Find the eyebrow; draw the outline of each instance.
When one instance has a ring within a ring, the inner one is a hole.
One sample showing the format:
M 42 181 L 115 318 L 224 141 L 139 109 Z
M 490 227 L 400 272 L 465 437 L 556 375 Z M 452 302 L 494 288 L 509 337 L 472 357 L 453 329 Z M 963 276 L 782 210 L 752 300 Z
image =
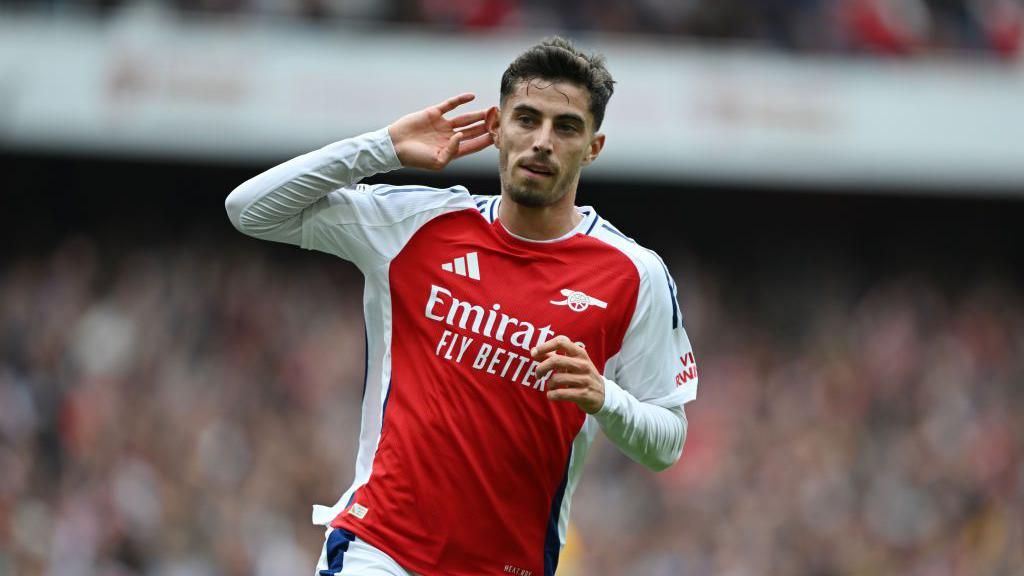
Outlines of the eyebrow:
M 584 119 L 579 115 L 571 113 L 565 113 L 555 116 L 556 120 L 569 121 L 576 122 L 583 126 L 586 126 Z M 540 110 L 526 104 L 518 104 L 512 110 L 516 112 L 527 112 L 539 116 L 543 116 Z

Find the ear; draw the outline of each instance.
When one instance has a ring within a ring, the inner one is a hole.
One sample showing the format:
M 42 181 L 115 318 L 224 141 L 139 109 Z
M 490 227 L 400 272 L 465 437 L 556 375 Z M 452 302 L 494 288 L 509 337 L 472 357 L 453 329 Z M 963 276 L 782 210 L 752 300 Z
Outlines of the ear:
M 589 149 L 582 163 L 583 167 L 591 163 L 595 160 L 603 149 L 605 142 L 605 134 L 595 134 L 590 143 Z
M 485 124 L 494 142 L 495 147 L 499 149 L 501 148 L 500 132 L 500 111 L 498 107 L 492 107 L 487 110 L 485 118 Z

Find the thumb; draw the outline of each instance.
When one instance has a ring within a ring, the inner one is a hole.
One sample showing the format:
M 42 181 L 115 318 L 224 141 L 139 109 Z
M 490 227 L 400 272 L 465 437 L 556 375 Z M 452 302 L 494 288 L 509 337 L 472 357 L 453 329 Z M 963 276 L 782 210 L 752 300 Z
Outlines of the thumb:
M 457 157 L 460 143 L 464 135 L 460 132 L 456 132 L 450 137 L 446 146 L 441 155 L 441 167 L 442 167 Z

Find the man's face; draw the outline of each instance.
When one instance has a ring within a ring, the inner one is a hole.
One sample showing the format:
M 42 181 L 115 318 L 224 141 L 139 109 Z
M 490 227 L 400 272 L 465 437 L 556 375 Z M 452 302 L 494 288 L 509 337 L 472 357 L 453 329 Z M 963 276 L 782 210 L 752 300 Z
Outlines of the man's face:
M 590 163 L 600 151 L 604 141 L 604 135 L 594 134 L 594 121 L 589 109 L 589 95 L 586 89 L 571 83 L 532 79 L 520 82 L 512 94 L 508 96 L 499 111 L 492 111 L 488 119 L 499 153 L 499 167 L 503 191 L 515 202 L 532 207 L 543 207 L 555 204 L 576 188 L 582 166 Z

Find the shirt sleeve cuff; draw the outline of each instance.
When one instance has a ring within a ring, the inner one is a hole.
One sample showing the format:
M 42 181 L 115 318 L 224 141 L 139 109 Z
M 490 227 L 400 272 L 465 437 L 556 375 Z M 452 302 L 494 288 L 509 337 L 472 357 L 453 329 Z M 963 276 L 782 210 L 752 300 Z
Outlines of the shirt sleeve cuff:
M 374 152 L 373 156 L 381 162 L 380 168 L 379 172 L 393 171 L 403 167 L 397 155 L 397 152 L 391 139 L 389 129 L 385 127 L 378 130 L 366 134 L 371 144 Z
M 329 144 L 320 150 L 311 154 L 315 164 L 313 168 L 331 173 L 334 165 L 345 168 L 348 174 L 344 179 L 352 183 L 373 175 L 392 171 L 402 168 L 387 127 Z
M 615 414 L 621 414 L 623 408 L 626 403 L 626 392 L 616 383 L 608 378 L 604 378 L 604 402 L 602 408 L 594 415 L 599 421 L 603 418 Z

